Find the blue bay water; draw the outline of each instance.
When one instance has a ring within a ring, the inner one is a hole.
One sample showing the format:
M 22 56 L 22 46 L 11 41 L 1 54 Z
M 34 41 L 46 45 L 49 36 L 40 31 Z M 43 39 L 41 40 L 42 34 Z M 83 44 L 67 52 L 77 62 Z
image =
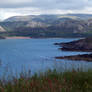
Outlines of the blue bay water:
M 77 39 L 67 38 L 68 39 L 60 38 L 50 38 L 48 39 L 12 39 L 0 40 L 0 59 L 1 63 L 0 70 L 0 74 L 4 73 L 6 70 L 6 73 L 11 73 L 11 72 L 15 74 L 16 73 L 20 73 L 23 69 L 27 70 L 31 69 L 32 74 L 33 73 L 38 72 L 43 72 L 49 69 L 53 69 L 56 68 L 61 71 L 65 70 L 63 69 L 69 69 L 67 70 L 71 69 L 71 67 L 77 68 L 79 67 L 90 68 L 92 67 L 92 63 L 90 62 L 70 61 L 72 60 L 57 60 L 53 57 L 60 56 L 65 56 L 81 54 L 88 53 L 86 52 L 78 52 L 66 51 L 62 51 L 58 49 L 61 47 L 54 45 L 54 43 L 63 42 L 69 42 L 74 40 L 78 40 Z

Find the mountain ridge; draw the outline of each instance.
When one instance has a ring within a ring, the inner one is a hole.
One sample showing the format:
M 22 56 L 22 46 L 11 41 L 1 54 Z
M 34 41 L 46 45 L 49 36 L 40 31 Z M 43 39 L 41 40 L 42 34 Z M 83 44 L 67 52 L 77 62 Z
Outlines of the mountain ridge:
M 20 36 L 24 36 L 39 37 L 81 37 L 92 36 L 92 14 L 68 14 L 64 15 L 37 15 L 21 16 L 17 16 L 17 17 L 15 16 L 7 19 L 2 22 L 0 22 L 0 24 L 6 31 L 7 29 L 8 35 Z

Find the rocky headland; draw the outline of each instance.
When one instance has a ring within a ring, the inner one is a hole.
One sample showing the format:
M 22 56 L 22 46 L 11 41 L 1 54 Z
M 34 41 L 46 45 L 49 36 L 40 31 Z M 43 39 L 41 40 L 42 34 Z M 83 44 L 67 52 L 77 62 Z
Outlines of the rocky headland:
M 77 55 L 69 56 L 60 57 L 56 57 L 56 59 L 64 59 L 73 60 L 80 61 L 78 60 L 83 61 L 85 61 L 92 62 L 92 54 L 85 54 L 81 55 Z
M 84 39 L 81 39 L 79 40 L 66 43 L 55 43 L 55 45 L 58 45 L 62 47 L 60 48 L 61 50 L 70 51 L 81 51 L 88 52 L 92 52 L 92 38 L 88 38 Z
M 66 51 L 77 51 L 88 52 L 92 52 L 92 38 L 84 38 L 86 39 L 81 39 L 79 40 L 66 43 L 55 43 L 55 45 L 58 45 L 62 47 L 59 49 Z M 57 57 L 55 58 L 58 59 L 63 59 L 76 60 L 88 61 L 92 62 L 92 53 L 90 54 L 76 55 L 71 56 Z

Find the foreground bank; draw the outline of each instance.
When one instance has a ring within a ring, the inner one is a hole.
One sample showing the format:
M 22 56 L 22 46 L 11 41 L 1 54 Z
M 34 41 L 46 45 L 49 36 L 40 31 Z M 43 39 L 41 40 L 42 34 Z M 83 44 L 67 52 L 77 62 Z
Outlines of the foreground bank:
M 56 72 L 56 70 L 52 71 L 50 70 L 44 74 L 37 75 L 36 73 L 33 77 L 32 75 L 31 77 L 30 72 L 26 73 L 22 73 L 20 74 L 20 78 L 18 79 L 14 77 L 13 76 L 12 81 L 6 82 L 4 81 L 6 80 L 0 80 L 0 92 L 92 92 L 92 71 L 90 70 L 86 72 L 79 71 L 75 71 L 73 70 L 72 72 L 68 72 L 60 73 Z

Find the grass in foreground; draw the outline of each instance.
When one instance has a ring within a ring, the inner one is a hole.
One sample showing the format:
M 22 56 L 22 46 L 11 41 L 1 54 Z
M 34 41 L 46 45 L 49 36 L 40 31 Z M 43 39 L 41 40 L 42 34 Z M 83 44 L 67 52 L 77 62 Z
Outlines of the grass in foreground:
M 24 74 L 20 74 L 20 78 L 19 79 L 15 78 L 12 79 L 14 80 L 6 82 L 3 80 L 0 81 L 0 92 L 92 92 L 92 71 L 83 72 L 79 72 L 73 71 L 71 72 L 59 73 L 54 70 L 54 71 L 49 70 L 49 71 L 44 74 L 40 74 L 40 75 L 35 74 L 35 75 L 31 77 L 30 74 L 27 74 L 27 76 L 24 76 Z

